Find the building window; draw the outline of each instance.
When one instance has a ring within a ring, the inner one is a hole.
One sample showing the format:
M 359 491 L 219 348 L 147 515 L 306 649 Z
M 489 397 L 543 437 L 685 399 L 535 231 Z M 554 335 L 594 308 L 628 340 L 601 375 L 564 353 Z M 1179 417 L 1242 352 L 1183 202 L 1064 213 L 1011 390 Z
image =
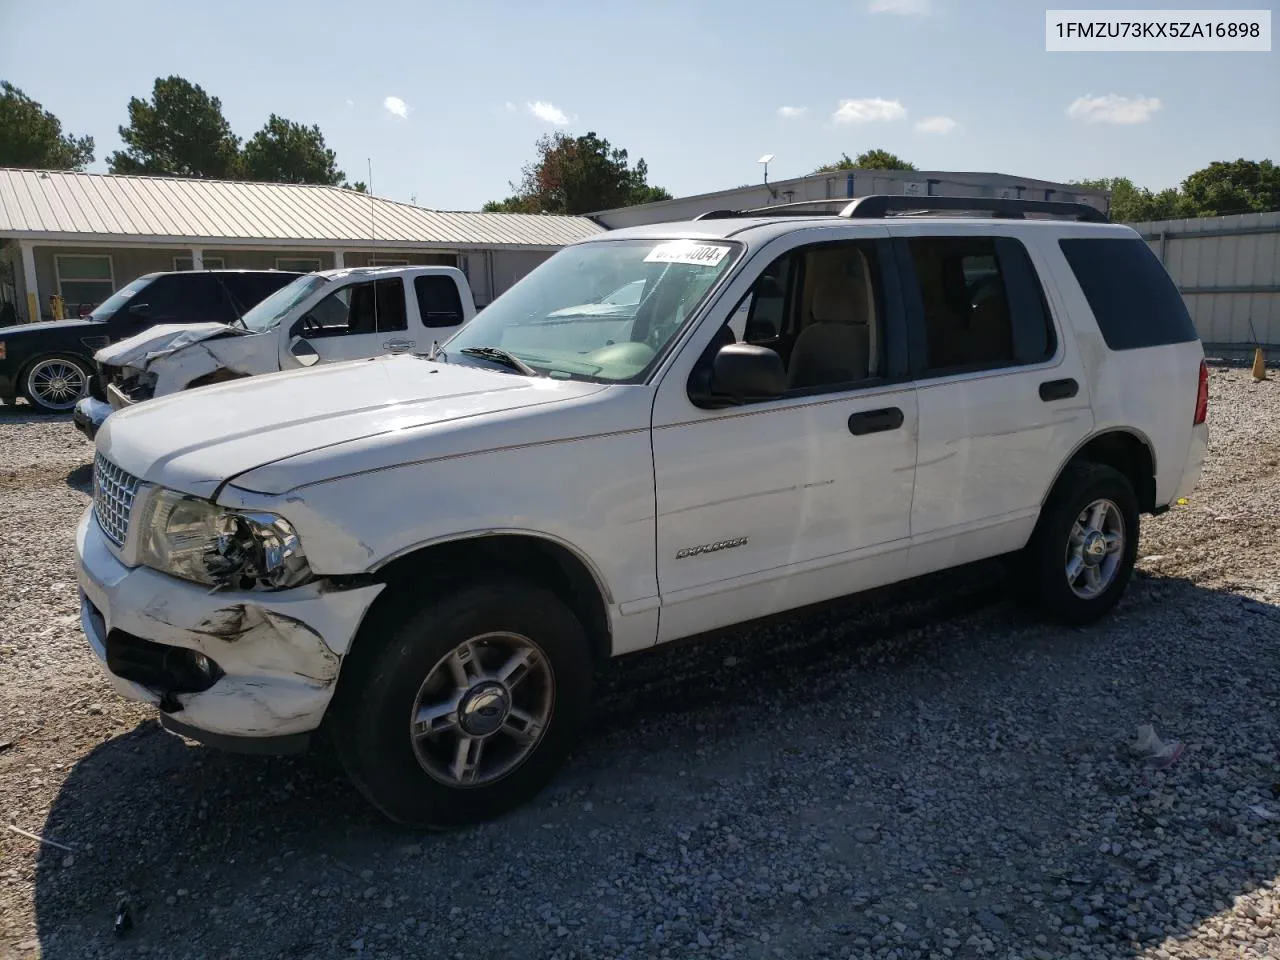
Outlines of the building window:
M 55 268 L 59 294 L 62 298 L 67 316 L 78 316 L 83 310 L 91 309 L 109 297 L 115 290 L 112 259 L 109 255 L 79 255 L 55 255 Z
M 408 259 L 400 258 L 374 257 L 370 257 L 368 261 L 368 266 L 407 266 L 409 263 Z
M 173 262 L 175 271 L 189 271 L 194 269 L 193 258 L 189 256 L 180 256 L 174 258 Z M 225 260 L 221 257 L 202 257 L 203 269 L 225 269 Z
M 322 269 L 320 258 L 291 257 L 289 258 L 277 258 L 275 264 L 277 269 L 285 271 L 300 272 L 314 272 Z

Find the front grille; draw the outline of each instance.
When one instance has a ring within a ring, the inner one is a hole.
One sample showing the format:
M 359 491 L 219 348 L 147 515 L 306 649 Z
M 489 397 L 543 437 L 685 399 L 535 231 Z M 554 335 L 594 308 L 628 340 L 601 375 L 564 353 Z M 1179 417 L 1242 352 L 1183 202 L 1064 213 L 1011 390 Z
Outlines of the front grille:
M 130 516 L 139 482 L 137 478 L 108 461 L 102 454 L 95 455 L 94 472 L 94 513 L 106 536 L 119 547 L 123 545 L 127 535 Z

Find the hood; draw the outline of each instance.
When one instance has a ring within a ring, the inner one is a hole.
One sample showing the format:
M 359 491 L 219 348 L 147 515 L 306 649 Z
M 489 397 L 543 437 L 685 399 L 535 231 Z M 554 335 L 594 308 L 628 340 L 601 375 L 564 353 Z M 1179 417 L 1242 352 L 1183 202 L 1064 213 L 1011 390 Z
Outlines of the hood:
M 90 330 L 106 334 L 105 322 L 82 319 L 71 319 L 59 321 L 46 321 L 34 323 L 24 323 L 6 327 L 0 327 L 0 340 L 6 340 L 21 335 L 57 331 L 80 330 Z
M 222 336 L 242 335 L 247 331 L 221 323 L 209 322 L 194 324 L 169 324 L 157 325 L 131 337 L 119 341 L 98 351 L 94 359 L 99 363 L 117 367 L 132 366 L 143 370 L 151 359 L 171 353 L 190 344 Z
M 517 376 L 499 370 L 433 362 L 406 355 L 391 355 L 265 375 L 177 393 L 114 412 L 101 426 L 96 447 L 110 461 L 144 480 L 200 496 L 212 496 L 224 482 L 258 466 L 376 436 L 447 428 L 516 409 L 528 410 L 596 393 L 606 388 L 598 384 Z M 322 469 L 313 464 L 309 480 L 317 480 Z

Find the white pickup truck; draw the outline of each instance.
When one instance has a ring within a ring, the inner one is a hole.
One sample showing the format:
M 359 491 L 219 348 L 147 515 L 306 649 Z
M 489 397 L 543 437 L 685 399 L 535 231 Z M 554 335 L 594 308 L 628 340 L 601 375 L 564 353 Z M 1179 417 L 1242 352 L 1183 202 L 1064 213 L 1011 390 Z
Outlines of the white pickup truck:
M 104 395 L 81 399 L 74 411 L 75 426 L 91 440 L 110 412 L 157 396 L 230 380 L 327 362 L 367 358 L 386 353 L 429 353 L 433 344 L 450 338 L 476 312 L 469 283 L 460 269 L 443 266 L 396 266 L 329 270 L 303 275 L 252 307 L 237 323 L 165 324 L 105 347 L 94 354 Z
M 1076 626 L 1104 616 L 1121 600 L 1139 552 L 1140 516 L 1160 514 L 1196 488 L 1208 442 L 1208 372 L 1198 334 L 1176 286 L 1140 235 L 1081 204 L 883 195 L 856 199 L 840 212 L 789 206 L 606 232 L 556 252 L 427 357 L 403 355 L 287 372 L 180 393 L 112 414 L 96 439 L 94 498 L 75 535 L 83 627 L 92 651 L 121 695 L 156 705 L 165 729 L 226 749 L 287 752 L 323 730 L 362 793 L 394 821 L 447 826 L 493 817 L 537 794 L 567 756 L 593 705 L 592 678 L 599 662 L 989 557 L 1011 559 L 1016 581 L 1050 617 Z

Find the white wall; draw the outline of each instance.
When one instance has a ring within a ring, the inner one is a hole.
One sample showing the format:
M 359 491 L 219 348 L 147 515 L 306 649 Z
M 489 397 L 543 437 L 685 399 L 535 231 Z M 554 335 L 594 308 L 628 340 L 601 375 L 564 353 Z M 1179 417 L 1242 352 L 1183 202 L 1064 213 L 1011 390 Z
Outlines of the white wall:
M 1280 212 L 1141 223 L 1133 224 L 1158 255 L 1183 294 L 1200 336 L 1207 345 L 1250 349 L 1255 345 L 1280 346 Z

